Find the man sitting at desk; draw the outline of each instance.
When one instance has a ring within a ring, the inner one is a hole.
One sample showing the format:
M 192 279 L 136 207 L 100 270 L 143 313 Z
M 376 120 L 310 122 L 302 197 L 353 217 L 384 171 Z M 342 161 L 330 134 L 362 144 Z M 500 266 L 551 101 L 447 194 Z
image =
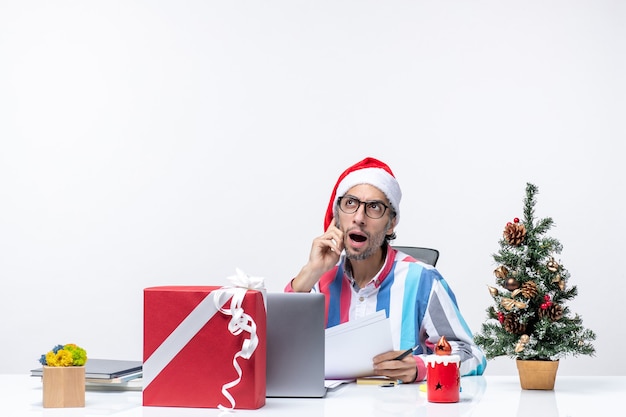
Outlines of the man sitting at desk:
M 396 238 L 395 230 L 400 218 L 401 189 L 393 173 L 385 163 L 373 158 L 366 158 L 345 170 L 340 176 L 331 195 L 324 222 L 325 233 L 313 240 L 308 262 L 284 290 L 290 292 L 322 292 L 326 298 L 326 328 L 331 327 L 384 309 L 391 324 L 394 351 L 382 353 L 373 358 L 373 374 L 389 377 L 407 383 L 424 380 L 426 376 L 425 356 L 433 353 L 433 348 L 443 335 L 450 344 L 453 353 L 461 357 L 460 375 L 481 375 L 486 367 L 486 359 L 483 353 L 473 342 L 472 334 L 459 310 L 454 293 L 437 270 L 391 247 L 388 242 Z M 402 352 L 417 345 L 417 349 L 401 360 L 395 360 Z

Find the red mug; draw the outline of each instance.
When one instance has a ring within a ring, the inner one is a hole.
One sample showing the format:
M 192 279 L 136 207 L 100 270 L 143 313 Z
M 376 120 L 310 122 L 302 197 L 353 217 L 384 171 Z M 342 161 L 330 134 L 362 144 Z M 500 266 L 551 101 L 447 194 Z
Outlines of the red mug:
M 459 369 L 460 363 L 460 357 L 457 355 L 429 355 L 426 360 L 427 370 L 427 398 L 429 402 L 442 403 L 451 403 L 459 401 L 460 393 L 460 373 Z

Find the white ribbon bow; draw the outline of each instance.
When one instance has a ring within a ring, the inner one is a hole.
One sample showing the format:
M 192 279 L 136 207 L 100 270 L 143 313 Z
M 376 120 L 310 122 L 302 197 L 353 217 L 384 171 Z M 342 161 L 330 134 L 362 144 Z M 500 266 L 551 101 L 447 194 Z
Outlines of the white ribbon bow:
M 265 290 L 264 278 L 258 277 L 253 277 L 248 275 L 242 271 L 238 268 L 236 268 L 236 275 L 226 278 L 236 287 L 244 288 L 254 290 L 258 290 L 262 291 Z

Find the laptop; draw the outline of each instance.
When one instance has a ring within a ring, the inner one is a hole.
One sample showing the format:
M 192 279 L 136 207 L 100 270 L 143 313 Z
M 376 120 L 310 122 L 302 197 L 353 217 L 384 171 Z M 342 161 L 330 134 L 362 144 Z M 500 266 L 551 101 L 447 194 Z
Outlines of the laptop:
M 132 360 L 99 359 L 97 358 L 88 358 L 85 367 L 85 376 L 87 379 L 110 380 L 118 378 L 136 378 L 142 376 L 142 361 Z M 43 368 L 31 369 L 31 376 L 43 376 Z
M 268 292 L 267 297 L 267 356 L 266 397 L 320 398 L 326 395 L 325 378 L 325 299 L 322 293 L 276 293 Z

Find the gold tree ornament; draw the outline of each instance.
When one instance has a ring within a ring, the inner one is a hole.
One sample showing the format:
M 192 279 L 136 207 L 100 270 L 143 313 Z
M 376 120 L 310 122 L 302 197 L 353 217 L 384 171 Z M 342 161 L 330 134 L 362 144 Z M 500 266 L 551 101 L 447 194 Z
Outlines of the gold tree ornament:
M 508 270 L 505 266 L 501 265 L 502 266 L 497 267 L 494 271 L 495 276 L 500 279 L 504 279 L 506 278 L 508 274 Z
M 504 239 L 509 245 L 514 246 L 520 246 L 524 242 L 526 235 L 526 227 L 522 224 L 509 222 L 505 227 L 503 234 Z
M 514 349 L 516 353 L 519 353 L 523 351 L 530 338 L 529 337 L 528 335 L 524 334 L 523 334 L 518 341 Z
M 492 297 L 496 297 L 499 293 L 498 289 L 494 287 L 488 285 L 489 292 Z
M 510 298 L 502 298 L 501 303 L 502 307 L 503 307 L 508 311 L 512 310 L 515 307 L 519 309 L 525 309 L 527 306 L 527 304 L 523 302 L 514 300 Z
M 563 278 L 562 278 L 560 274 L 558 274 L 552 279 L 552 283 L 557 283 L 560 290 L 563 291 L 565 290 L 565 282 Z
M 546 265 L 547 269 L 551 272 L 557 272 L 559 268 L 559 264 L 555 261 L 553 257 L 551 257 L 549 261 L 548 261 Z

